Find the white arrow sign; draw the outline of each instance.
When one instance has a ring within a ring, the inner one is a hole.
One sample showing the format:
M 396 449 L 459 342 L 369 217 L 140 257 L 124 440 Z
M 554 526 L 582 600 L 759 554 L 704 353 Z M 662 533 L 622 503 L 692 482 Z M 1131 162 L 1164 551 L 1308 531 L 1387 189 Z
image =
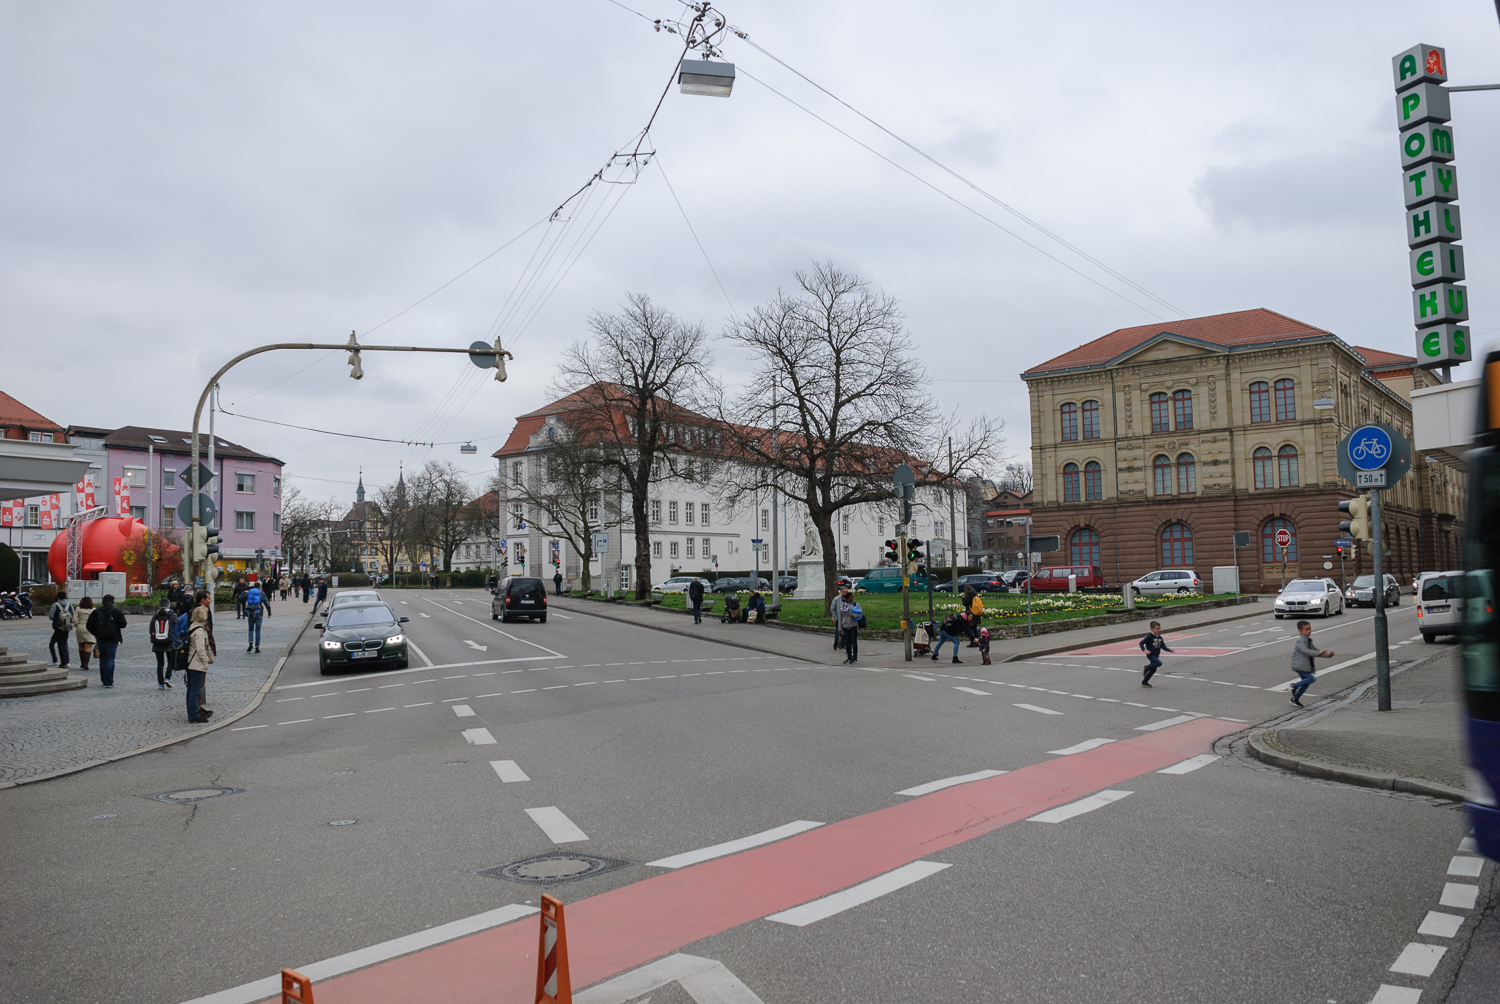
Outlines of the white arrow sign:
M 474 649 L 480 651 L 487 651 L 487 646 L 477 644 L 475 641 L 465 639 L 465 644 Z

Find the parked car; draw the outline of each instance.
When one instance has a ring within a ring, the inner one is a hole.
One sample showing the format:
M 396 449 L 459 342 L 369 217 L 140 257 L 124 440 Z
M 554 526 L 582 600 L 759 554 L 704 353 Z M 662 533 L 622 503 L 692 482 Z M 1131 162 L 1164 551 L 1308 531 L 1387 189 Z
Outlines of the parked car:
M 787 594 L 795 592 L 798 587 L 798 577 L 789 575 L 779 576 L 778 587 L 782 594 Z
M 1306 615 L 1316 613 L 1323 617 L 1343 613 L 1345 604 L 1337 583 L 1327 578 L 1312 579 L 1296 579 L 1286 584 L 1273 603 L 1274 616 L 1279 619 L 1289 616 Z
M 854 582 L 852 589 L 856 592 L 876 593 L 881 592 L 900 592 L 902 585 L 902 573 L 900 568 L 894 566 L 873 569 Z M 910 578 L 910 590 L 924 592 L 928 589 L 925 569 Z
M 505 577 L 500 582 L 492 599 L 492 620 L 509 621 L 521 618 L 546 623 L 547 615 L 546 584 L 542 578 L 518 577 Z
M 1371 574 L 1358 576 L 1344 594 L 1347 606 L 1375 606 L 1374 588 L 1375 577 Z M 1392 575 L 1387 573 L 1383 576 L 1385 589 L 1385 607 L 1399 607 L 1401 591 L 1398 580 Z
M 1009 570 L 1000 574 L 1001 581 L 1013 591 L 1024 590 L 1026 585 L 1028 574 L 1025 570 Z
M 1437 573 L 1424 573 L 1418 580 L 1418 591 L 1415 597 L 1419 629 L 1425 643 L 1433 643 L 1439 635 L 1458 634 L 1462 618 L 1462 605 L 1467 595 L 1468 578 L 1462 570 Z
M 328 611 L 326 621 L 314 625 L 322 631 L 318 648 L 320 674 L 327 675 L 337 668 L 343 668 L 391 666 L 395 668 L 407 668 L 409 657 L 404 630 L 399 626 L 409 619 L 395 616 L 390 607 L 383 603 L 347 604 Z
M 957 585 L 960 592 L 966 587 L 972 587 L 980 592 L 989 592 L 1004 593 L 1009 591 L 1009 587 L 1001 580 L 1000 574 L 992 572 L 960 576 L 957 581 Z M 934 587 L 934 591 L 953 592 L 953 585 L 949 583 L 944 583 Z
M 1131 588 L 1136 595 L 1153 594 L 1180 594 L 1199 593 L 1203 591 L 1201 581 L 1193 570 L 1158 570 L 1147 574 L 1131 583 Z
M 770 583 L 767 579 L 750 576 L 748 577 L 733 577 L 720 579 L 713 583 L 711 591 L 715 593 L 726 593 L 753 590 L 770 591 Z
M 703 582 L 706 588 L 710 585 L 709 580 L 694 576 L 675 576 L 663 582 L 653 586 L 652 592 L 666 594 L 685 593 L 689 585 L 695 580 Z
M 1076 576 L 1076 586 L 1079 591 L 1104 589 L 1107 585 L 1099 566 L 1058 566 L 1038 569 L 1032 578 L 1030 587 L 1032 592 L 1069 591 L 1069 576 Z
M 847 574 L 839 573 L 836 577 L 836 582 L 837 588 L 842 589 L 847 587 L 852 589 L 856 580 Z

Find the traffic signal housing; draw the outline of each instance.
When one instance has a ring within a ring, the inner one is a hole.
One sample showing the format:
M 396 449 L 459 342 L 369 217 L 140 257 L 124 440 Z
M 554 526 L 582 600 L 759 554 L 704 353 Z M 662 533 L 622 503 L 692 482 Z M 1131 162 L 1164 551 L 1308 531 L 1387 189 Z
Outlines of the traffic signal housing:
M 1364 540 L 1372 540 L 1372 530 L 1369 515 L 1369 501 L 1362 496 L 1354 499 L 1341 501 L 1338 506 L 1339 511 L 1349 515 L 1351 519 L 1340 521 L 1339 530 L 1355 539 Z
M 926 542 L 919 539 L 908 539 L 906 559 L 909 574 L 915 574 L 925 557 L 922 548 Z
M 883 560 L 893 565 L 900 563 L 899 546 L 899 541 L 894 539 L 888 539 L 883 542 L 886 550 L 883 556 Z

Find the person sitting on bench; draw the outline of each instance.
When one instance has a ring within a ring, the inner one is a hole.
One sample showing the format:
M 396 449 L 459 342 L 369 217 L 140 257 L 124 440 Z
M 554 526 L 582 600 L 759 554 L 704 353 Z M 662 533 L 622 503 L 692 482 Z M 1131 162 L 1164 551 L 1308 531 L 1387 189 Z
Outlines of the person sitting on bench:
M 721 623 L 730 623 L 739 620 L 739 610 L 740 602 L 737 594 L 731 592 L 725 595 L 724 608 L 721 618 Z
M 756 623 L 765 623 L 766 606 L 764 598 L 761 593 L 752 590 L 745 607 L 744 616 L 744 623 L 750 623 L 751 613 L 756 614 Z

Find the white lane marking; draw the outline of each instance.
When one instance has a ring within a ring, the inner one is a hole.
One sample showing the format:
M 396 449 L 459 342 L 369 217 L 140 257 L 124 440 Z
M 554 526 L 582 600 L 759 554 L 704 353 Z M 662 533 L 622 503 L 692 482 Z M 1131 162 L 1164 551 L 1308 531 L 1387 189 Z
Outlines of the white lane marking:
M 1473 909 L 1476 903 L 1479 886 L 1462 883 L 1450 883 L 1445 884 L 1440 901 L 1441 906 L 1468 910 Z
M 355 688 L 357 689 L 348 690 L 343 693 L 368 692 L 371 688 Z
M 954 687 L 953 689 L 973 695 L 986 696 L 993 696 L 990 692 L 984 691 L 969 687 Z
M 1017 703 L 1012 706 L 1038 713 L 1050 715 L 1061 715 L 1065 712 L 1058 711 L 1024 703 Z
M 302 700 L 302 697 L 294 697 L 292 698 L 278 699 L 275 703 L 285 703 L 283 702 Z
M 392 684 L 381 685 L 376 689 L 386 689 L 396 687 L 405 686 L 405 683 L 396 683 Z
M 1149 707 L 1149 706 L 1136 702 L 1128 701 L 1124 701 L 1120 702 L 1126 705 L 1141 708 L 1145 708 Z
M 468 743 L 478 745 L 496 744 L 496 740 L 487 728 L 464 729 L 462 733 Z
M 1381 984 L 1375 996 L 1371 998 L 1370 1004 L 1419 1004 L 1421 989 Z
M 1371 653 L 1325 668 L 1316 671 L 1315 676 L 1320 679 L 1330 673 L 1361 663 L 1374 659 L 1377 653 Z M 1265 689 L 1274 692 L 1287 692 L 1300 681 L 1300 677 Z
M 464 704 L 454 704 L 452 709 L 457 717 L 473 717 L 478 715 L 470 706 Z
M 555 685 L 542 688 L 540 688 L 544 690 L 559 689 L 565 689 L 570 685 Z
M 456 679 L 467 678 L 468 674 L 459 674 L 455 675 L 442 677 L 443 680 L 449 680 Z
M 821 822 L 798 820 L 772 829 L 748 836 L 648 862 L 648 866 L 667 868 L 679 868 L 728 855 L 783 839 L 825 825 Z
M 286 725 L 303 723 L 312 721 L 315 719 L 309 718 L 310 719 L 295 720 L 276 723 L 280 725 Z
M 1120 699 L 1106 698 L 1101 697 L 1096 699 L 1102 702 L 1115 703 L 1122 703 Z
M 949 864 L 918 860 L 875 878 L 830 895 L 769 916 L 768 920 L 800 927 L 822 920 L 905 887 L 948 868 Z
M 236 731 L 265 728 L 269 725 L 257 725 L 255 726 L 239 727 L 231 728 L 231 731 Z
M 652 999 L 648 993 L 677 983 L 696 1004 L 765 1004 L 762 1000 L 720 962 L 683 953 L 678 953 L 604 982 L 593 985 L 571 998 L 578 1004 L 625 1004 L 636 1001 L 649 1004 Z
M 1202 754 L 1166 768 L 1157 771 L 1157 773 L 1179 775 L 1189 773 L 1220 759 L 1219 755 L 1211 754 Z
M 520 919 L 538 913 L 537 907 L 511 904 L 503 907 L 322 961 L 298 966 L 298 971 L 316 981 L 327 979 Z M 279 996 L 283 978 L 278 974 L 235 987 L 196 998 L 184 1004 L 250 1004 Z
M 546 836 L 556 844 L 586 841 L 590 838 L 559 809 L 555 805 L 546 807 L 530 808 L 524 810 L 542 830 Z
M 566 615 L 554 610 L 550 613 L 554 616 L 564 619 L 572 619 L 572 615 Z
M 487 652 L 488 646 L 481 645 L 469 639 L 465 639 L 464 643 L 473 649 Z
M 421 703 L 410 704 L 403 706 L 406 708 L 410 708 L 422 706 L 429 706 L 433 704 L 433 702 L 419 702 Z
M 1407 944 L 1389 971 L 1424 977 L 1430 976 L 1446 952 L 1446 947 L 1413 942 Z
M 460 697 L 456 698 L 442 699 L 441 703 L 451 703 L 457 701 L 463 701 L 469 699 L 466 697 Z
M 341 717 L 349 717 L 354 715 L 354 713 L 342 713 L 334 715 L 323 716 L 324 720 L 336 718 Z
M 449 613 L 466 619 L 478 625 L 519 643 L 530 646 L 558 658 L 567 658 L 560 653 L 540 644 L 524 639 L 460 612 L 441 608 Z M 423 597 L 424 601 L 438 605 L 435 601 Z
M 926 682 L 937 682 L 934 678 L 915 675 L 913 674 L 903 674 L 906 678 Z
M 513 691 L 510 693 L 512 694 L 529 693 L 536 692 L 535 687 L 530 689 L 525 689 Z
M 1478 853 L 1477 843 L 1474 837 L 1469 836 L 1464 838 L 1460 843 L 1458 850 L 1462 852 Z
M 1477 857 L 1453 856 L 1447 870 L 1447 875 L 1462 877 L 1478 877 L 1481 873 L 1483 865 L 1483 859 Z
M 505 783 L 512 783 L 530 781 L 529 776 L 512 760 L 499 760 L 489 762 L 501 781 Z
M 954 786 L 1005 774 L 1007 771 L 989 769 L 963 775 L 936 780 L 898 791 L 896 795 L 913 796 L 919 796 Z
M 408 605 L 408 601 L 403 600 L 399 602 L 403 605 Z
M 1454 937 L 1465 920 L 1462 916 L 1429 910 L 1417 931 L 1419 935 L 1447 938 Z
M 525 656 L 518 657 L 481 660 L 469 662 L 458 662 L 446 664 L 431 664 L 424 666 L 398 670 L 388 670 L 354 676 L 344 677 L 341 682 L 355 682 L 379 677 L 383 678 L 412 673 L 423 673 L 434 670 L 438 670 L 524 662 L 550 661 L 555 657 L 547 656 Z M 315 686 L 329 685 L 329 680 L 280 685 L 272 689 L 280 691 Z M 431 680 L 415 681 L 415 683 L 435 682 Z M 418 654 L 425 659 L 425 655 Z
M 1115 742 L 1115 740 L 1100 738 L 1096 738 L 1081 742 L 1073 746 L 1062 749 L 1047 751 L 1049 754 L 1065 756 L 1085 752 Z
M 1118 790 L 1106 790 L 1096 794 L 1044 812 L 1029 818 L 1029 821 L 1045 823 L 1058 823 L 1082 814 L 1096 810 L 1130 795 L 1133 792 Z
M 1197 716 L 1193 715 L 1179 715 L 1179 716 L 1169 719 L 1138 727 L 1136 727 L 1135 731 L 1145 731 L 1150 732 L 1174 726 L 1195 720 Z
M 430 618 L 431 615 L 425 612 L 419 612 L 419 616 L 426 618 Z
M 455 599 L 455 600 L 450 601 L 456 604 L 462 605 L 464 601 L 459 600 Z
M 407 645 L 409 649 L 417 655 L 421 659 L 424 664 L 424 668 L 429 669 L 434 668 L 434 662 L 426 655 L 424 651 L 414 644 L 408 637 Z

